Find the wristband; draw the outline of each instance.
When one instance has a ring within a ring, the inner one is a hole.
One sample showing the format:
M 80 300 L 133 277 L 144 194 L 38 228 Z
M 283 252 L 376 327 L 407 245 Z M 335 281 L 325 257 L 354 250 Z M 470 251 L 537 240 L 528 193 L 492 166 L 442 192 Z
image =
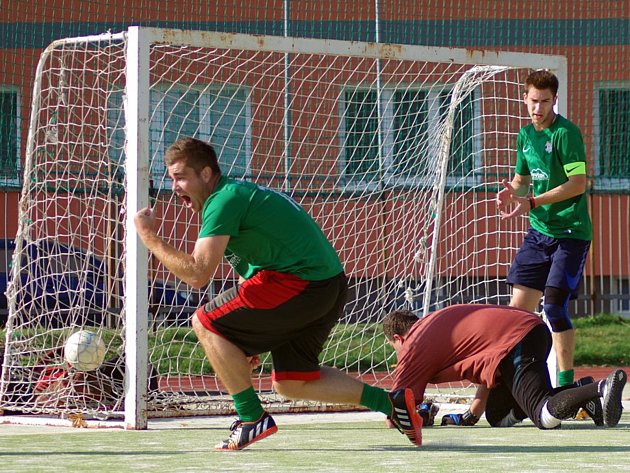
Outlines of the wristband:
M 532 196 L 528 197 L 528 198 L 530 205 L 530 210 L 535 208 L 536 206 L 535 198 Z
M 472 426 L 476 424 L 479 420 L 480 418 L 476 416 L 468 409 L 462 416 L 462 425 L 468 426 Z

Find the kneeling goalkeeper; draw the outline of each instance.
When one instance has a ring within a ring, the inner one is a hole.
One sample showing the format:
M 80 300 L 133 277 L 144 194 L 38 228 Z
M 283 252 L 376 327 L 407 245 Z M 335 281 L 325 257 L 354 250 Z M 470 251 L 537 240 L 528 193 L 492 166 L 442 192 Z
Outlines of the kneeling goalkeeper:
M 386 316 L 383 323 L 384 334 L 398 356 L 393 389 L 411 388 L 416 399 L 423 399 L 427 384 L 467 380 L 490 390 L 485 411 L 486 418 L 492 426 L 511 425 L 528 416 L 539 429 L 552 429 L 560 425 L 562 420 L 572 417 L 579 408 L 592 401 L 599 402 L 602 397 L 604 424 L 610 427 L 618 425 L 623 409 L 621 398 L 627 375 L 623 370 L 613 371 L 605 380 L 558 391 L 553 389 L 547 367 L 547 360 L 552 344 L 551 335 L 545 323 L 536 315 L 520 309 L 503 306 L 470 304 L 450 306 L 421 318 L 409 311 L 394 311 Z

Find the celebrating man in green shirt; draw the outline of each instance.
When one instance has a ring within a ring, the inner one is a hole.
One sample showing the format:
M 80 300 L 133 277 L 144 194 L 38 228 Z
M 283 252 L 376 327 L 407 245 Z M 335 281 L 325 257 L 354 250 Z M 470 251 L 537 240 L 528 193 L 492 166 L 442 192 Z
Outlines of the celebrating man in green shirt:
M 214 370 L 233 399 L 239 419 L 233 424 L 230 436 L 215 447 L 220 450 L 239 450 L 276 432 L 276 422 L 264 409 L 252 385 L 250 364 L 255 364 L 259 353 L 270 352 L 273 362 L 273 383 L 275 391 L 288 398 L 347 404 L 359 404 L 389 416 L 394 425 L 416 445 L 420 445 L 422 420 L 416 410 L 416 403 L 410 388 L 391 392 L 365 384 L 334 368 L 320 366 L 319 355 L 329 334 L 343 313 L 347 295 L 347 280 L 337 253 L 318 225 L 301 206 L 285 194 L 253 183 L 223 176 L 213 146 L 193 138 L 181 138 L 166 151 L 165 162 L 173 182 L 173 190 L 187 208 L 202 215 L 202 226 L 192 254 L 180 251 L 157 234 L 155 213 L 149 208 L 141 209 L 134 218 L 138 234 L 150 251 L 176 276 L 193 287 L 201 288 L 211 280 L 223 256 L 240 277 L 238 285 L 222 293 L 196 311 L 192 321 L 193 328 Z

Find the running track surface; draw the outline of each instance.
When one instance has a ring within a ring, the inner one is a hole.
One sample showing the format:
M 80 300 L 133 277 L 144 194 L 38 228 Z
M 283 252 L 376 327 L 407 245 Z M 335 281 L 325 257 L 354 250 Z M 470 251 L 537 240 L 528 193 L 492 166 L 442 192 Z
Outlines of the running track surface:
M 185 391 L 199 391 L 203 390 L 210 391 L 223 390 L 217 379 L 213 376 L 200 376 L 196 377 L 169 378 L 163 377 L 160 381 L 160 391 Z M 575 379 L 587 376 L 592 376 L 595 380 L 606 378 L 610 372 L 616 369 L 621 368 L 630 374 L 630 367 L 579 367 L 575 368 Z M 385 373 L 368 374 L 360 376 L 356 373 L 349 373 L 354 376 L 369 384 L 375 384 L 386 389 L 390 388 L 393 380 L 391 374 Z M 265 391 L 271 390 L 271 376 L 253 377 L 254 389 Z

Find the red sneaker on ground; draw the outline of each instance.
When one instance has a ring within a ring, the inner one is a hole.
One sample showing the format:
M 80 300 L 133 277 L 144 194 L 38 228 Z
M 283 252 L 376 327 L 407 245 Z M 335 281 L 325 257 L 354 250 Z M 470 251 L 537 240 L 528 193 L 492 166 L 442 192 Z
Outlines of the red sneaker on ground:
M 422 419 L 418 413 L 415 402 L 415 398 L 412 390 L 407 388 L 393 391 L 388 394 L 392 407 L 392 411 L 390 419 L 397 429 L 408 437 L 411 442 L 418 446 L 422 445 Z

